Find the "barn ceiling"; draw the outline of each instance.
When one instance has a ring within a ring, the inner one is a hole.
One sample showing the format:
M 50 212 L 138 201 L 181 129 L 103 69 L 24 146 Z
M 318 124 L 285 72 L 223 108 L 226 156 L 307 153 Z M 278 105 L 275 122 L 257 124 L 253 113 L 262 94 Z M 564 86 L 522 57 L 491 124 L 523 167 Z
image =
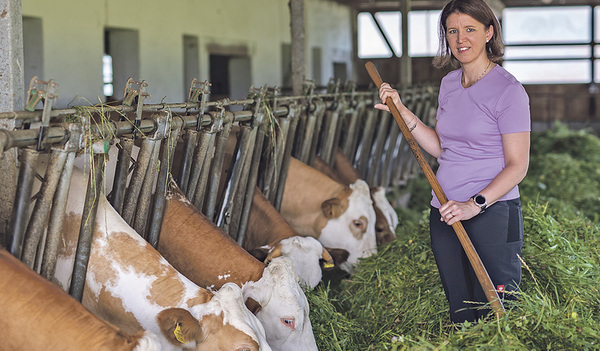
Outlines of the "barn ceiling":
M 486 0 L 494 10 L 500 10 L 505 7 L 521 7 L 544 6 L 561 6 L 584 5 L 600 5 L 600 0 Z M 335 2 L 349 6 L 359 11 L 391 11 L 399 9 L 402 0 L 334 0 Z M 440 9 L 446 4 L 448 0 L 410 0 L 412 10 L 427 10 Z

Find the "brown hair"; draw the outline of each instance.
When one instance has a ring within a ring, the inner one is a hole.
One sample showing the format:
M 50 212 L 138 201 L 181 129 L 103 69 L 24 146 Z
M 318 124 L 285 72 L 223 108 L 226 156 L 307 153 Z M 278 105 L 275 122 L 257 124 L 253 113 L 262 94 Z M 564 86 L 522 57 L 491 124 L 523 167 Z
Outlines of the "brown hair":
M 446 37 L 447 27 L 446 22 L 449 16 L 454 13 L 460 13 L 468 15 L 484 25 L 486 29 L 493 25 L 493 36 L 486 44 L 486 50 L 488 58 L 492 61 L 499 63 L 504 55 L 504 46 L 500 24 L 490 7 L 486 4 L 484 0 L 450 0 L 444 7 L 440 16 L 438 28 L 439 38 L 439 42 L 438 55 L 434 58 L 433 63 L 434 67 L 439 68 L 444 68 L 448 66 L 455 68 L 460 67 L 460 62 L 456 59 L 452 53 Z

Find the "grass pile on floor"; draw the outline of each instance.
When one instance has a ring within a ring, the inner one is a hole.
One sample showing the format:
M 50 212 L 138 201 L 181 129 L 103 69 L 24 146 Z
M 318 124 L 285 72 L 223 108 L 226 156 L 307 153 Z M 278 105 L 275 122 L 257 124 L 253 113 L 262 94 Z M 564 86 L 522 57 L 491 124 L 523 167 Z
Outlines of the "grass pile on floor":
M 489 319 L 477 322 L 454 325 L 449 322 L 448 308 L 430 247 L 428 225 L 425 211 L 418 212 L 419 220 L 403 223 L 398 231 L 398 239 L 380 250 L 378 254 L 362 261 L 357 271 L 350 277 L 330 276 L 313 291 L 307 293 L 311 308 L 311 321 L 320 350 L 529 350 L 600 350 L 600 228 L 573 203 L 535 192 L 543 189 L 537 185 L 526 189 L 523 204 L 525 232 L 522 283 L 519 299 L 504 317 L 497 319 L 492 315 Z M 590 167 L 600 168 L 600 162 L 586 152 L 581 155 L 549 150 L 545 155 L 560 154 L 579 160 L 585 156 Z M 549 185 L 562 175 L 551 167 L 543 178 Z M 590 188 L 572 189 L 574 196 L 580 196 Z M 538 168 L 540 157 L 532 157 L 531 169 Z M 572 183 L 585 183 L 591 180 L 575 178 Z M 597 140 L 587 135 L 594 146 Z M 418 196 L 430 197 L 428 191 Z M 555 132 L 562 135 L 569 134 L 564 131 Z M 594 182 L 598 182 L 598 176 L 592 176 Z

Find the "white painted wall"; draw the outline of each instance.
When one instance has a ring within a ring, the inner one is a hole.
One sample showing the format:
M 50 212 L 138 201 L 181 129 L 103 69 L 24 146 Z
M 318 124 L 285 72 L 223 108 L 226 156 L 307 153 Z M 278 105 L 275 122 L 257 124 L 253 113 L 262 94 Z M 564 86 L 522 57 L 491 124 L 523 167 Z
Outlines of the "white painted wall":
M 22 0 L 22 16 L 42 18 L 43 60 L 44 80 L 54 79 L 59 85 L 59 99 L 55 106 L 60 109 L 72 105 L 85 105 L 99 102 L 102 95 L 102 58 L 104 47 L 104 31 L 106 27 L 138 30 L 139 36 L 140 77 L 131 78 L 147 81 L 151 103 L 184 101 L 188 94 L 184 87 L 190 84 L 183 79 L 183 35 L 197 35 L 199 44 L 200 81 L 209 79 L 208 60 L 210 47 L 245 47 L 250 57 L 250 75 L 253 86 L 281 86 L 282 76 L 281 44 L 291 42 L 288 0 L 172 0 L 167 2 L 158 0 Z M 327 0 L 305 0 L 307 78 L 311 78 L 311 49 L 316 46 L 322 47 L 322 75 L 325 83 L 333 74 L 333 62 L 347 62 L 350 76 L 352 64 L 351 9 Z M 24 77 L 28 83 L 31 77 Z

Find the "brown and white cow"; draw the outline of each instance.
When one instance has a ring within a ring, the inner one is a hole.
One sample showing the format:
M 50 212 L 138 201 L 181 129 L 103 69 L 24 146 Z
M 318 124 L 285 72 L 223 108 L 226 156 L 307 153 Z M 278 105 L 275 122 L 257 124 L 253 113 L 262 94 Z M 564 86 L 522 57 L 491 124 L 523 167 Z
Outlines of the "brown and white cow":
M 315 237 L 326 247 L 346 249 L 349 253 L 348 260 L 339 266 L 350 274 L 360 258 L 367 257 L 377 252 L 377 248 L 374 225 L 375 219 L 375 214 L 367 183 L 360 180 L 349 186 L 337 182 L 315 169 L 292 157 L 289 165 L 280 212 L 289 224 L 301 235 Z
M 309 305 L 290 260 L 284 257 L 273 258 L 266 266 L 246 251 L 226 233 L 207 218 L 190 202 L 172 181 L 168 194 L 158 247 L 159 252 L 178 270 L 200 286 L 218 289 L 225 283 L 235 283 L 241 285 L 247 307 L 252 310 L 265 327 L 267 341 L 273 350 L 317 350 L 311 323 L 309 317 Z
M 375 204 L 381 211 L 384 215 L 389 225 L 392 232 L 395 236 L 395 231 L 399 223 L 398 215 L 394 208 L 385 196 L 386 190 L 382 187 L 373 187 L 371 190 L 373 199 Z M 336 152 L 334 164 L 333 168 L 337 173 L 343 179 L 345 184 L 351 184 L 361 177 L 354 167 L 352 163 L 339 147 Z
M 282 256 L 290 258 L 294 265 L 294 270 L 298 275 L 301 284 L 313 290 L 322 278 L 322 269 L 331 269 L 336 264 L 341 264 L 347 260 L 348 252 L 342 249 L 325 249 L 318 240 L 310 236 L 300 236 L 285 220 L 281 214 L 264 195 L 259 188 L 255 187 L 252 204 L 249 216 L 243 247 L 255 257 L 262 261 L 268 260 L 273 257 Z
M 393 227 L 391 220 L 383 212 L 378 204 L 380 202 L 383 188 L 379 187 L 370 188 L 373 206 L 376 216 L 375 224 L 376 240 L 378 245 L 383 245 L 390 242 L 395 239 L 395 227 Z M 341 174 L 328 164 L 321 158 L 315 155 L 312 166 L 316 169 L 338 182 L 347 185 L 353 184 L 356 180 L 360 179 L 356 171 L 352 167 L 349 169 L 352 180 L 348 180 L 348 174 Z M 385 191 L 383 191 L 383 198 L 389 205 L 389 203 L 385 197 Z
M 132 335 L 127 334 L 88 311 L 84 306 L 65 292 L 32 270 L 5 250 L 0 248 L 0 348 L 4 350 L 58 350 L 73 351 L 86 350 L 93 351 L 97 350 L 116 351 L 124 350 L 143 351 L 152 351 L 161 349 L 157 336 L 145 331 Z
M 109 203 L 99 188 L 99 202 L 82 303 L 86 308 L 129 333 L 136 333 L 147 330 L 158 335 L 163 350 L 271 350 L 265 339 L 263 327 L 258 319 L 245 307 L 240 288 L 234 284 L 226 284 L 214 293 L 198 286 L 173 268 L 165 259 L 125 222 Z M 69 286 L 78 235 L 81 222 L 87 176 L 77 167 L 73 173 L 66 213 L 63 246 L 59 254 L 55 276 L 64 289 Z

